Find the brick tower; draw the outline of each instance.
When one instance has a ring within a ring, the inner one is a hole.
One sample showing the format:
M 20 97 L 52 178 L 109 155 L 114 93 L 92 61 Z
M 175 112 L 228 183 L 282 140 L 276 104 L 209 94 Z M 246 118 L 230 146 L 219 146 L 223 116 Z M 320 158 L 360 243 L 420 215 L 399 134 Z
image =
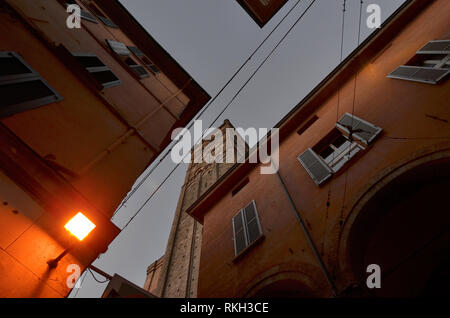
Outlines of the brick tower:
M 199 267 L 202 235 L 202 226 L 184 211 L 188 208 L 230 168 L 235 164 L 233 163 L 225 163 L 226 148 L 221 147 L 222 151 L 210 152 L 216 158 L 222 156 L 224 163 L 207 163 L 203 161 L 197 164 L 192 160 L 188 167 L 184 184 L 182 187 L 167 246 L 162 265 L 158 279 L 158 286 L 154 292 L 157 296 L 162 297 L 195 298 L 197 294 L 198 271 Z M 235 138 L 227 138 L 226 128 L 234 128 L 228 119 L 219 128 L 222 132 L 224 144 L 234 147 L 235 157 L 243 154 L 237 152 L 237 142 Z M 223 141 L 212 138 L 205 138 L 202 143 L 195 146 L 194 153 L 210 145 L 214 148 L 215 144 Z M 248 151 L 247 145 L 245 143 L 245 151 Z M 237 138 L 241 138 L 237 133 Z

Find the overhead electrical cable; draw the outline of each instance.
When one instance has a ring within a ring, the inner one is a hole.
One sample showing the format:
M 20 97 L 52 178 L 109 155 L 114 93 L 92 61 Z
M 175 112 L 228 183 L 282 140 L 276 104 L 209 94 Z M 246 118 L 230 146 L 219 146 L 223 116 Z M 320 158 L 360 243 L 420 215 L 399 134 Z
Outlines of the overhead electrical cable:
M 249 56 L 241 65 L 235 72 L 232 76 L 222 87 L 210 101 L 206 104 L 189 124 L 188 123 L 187 129 L 190 129 L 195 121 L 206 111 L 228 86 L 236 77 L 241 71 L 253 58 L 260 49 L 290 14 L 298 5 L 302 0 L 297 0 L 296 2 L 271 31 L 260 43 L 252 52 Z M 174 145 L 172 145 L 159 160 L 145 175 L 139 182 L 136 186 L 134 186 L 121 203 L 112 216 L 114 217 L 119 210 L 124 206 L 129 199 L 142 185 L 154 171 L 162 162 L 172 150 Z
M 247 85 L 272 55 L 276 50 L 283 42 L 290 33 L 301 20 L 317 0 L 312 0 L 308 6 L 297 19 L 284 35 L 277 43 L 273 49 L 269 53 L 266 57 L 255 70 L 248 79 L 241 87 L 236 93 L 230 101 L 216 117 L 212 123 L 206 131 L 212 127 L 212 126 L 220 117 L 225 111 L 234 101 L 240 93 Z M 124 226 L 121 230 L 123 231 L 133 220 L 153 197 L 179 166 L 181 163 L 177 163 L 176 165 L 163 180 L 144 202 L 135 213 Z M 183 157 L 185 158 L 191 153 L 188 153 Z

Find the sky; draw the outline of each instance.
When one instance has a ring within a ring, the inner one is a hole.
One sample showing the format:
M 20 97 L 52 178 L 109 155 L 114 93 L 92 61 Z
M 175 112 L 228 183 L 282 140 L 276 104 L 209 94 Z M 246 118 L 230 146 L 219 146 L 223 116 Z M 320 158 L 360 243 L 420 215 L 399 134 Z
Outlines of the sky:
M 142 25 L 160 44 L 211 96 L 215 96 L 261 42 L 295 4 L 298 0 L 291 0 L 261 29 L 235 0 L 119 0 Z M 213 126 L 218 128 L 226 118 L 236 127 L 271 128 L 279 121 L 340 62 L 341 31 L 343 0 L 316 0 L 309 10 L 287 36 Z M 92 264 L 112 275 L 116 273 L 136 284 L 143 287 L 148 266 L 164 254 L 181 187 L 184 181 L 187 165 L 182 163 L 142 210 L 111 244 L 107 252 L 101 256 Z M 230 84 L 201 117 L 204 129 L 211 125 L 217 115 L 228 103 L 313 0 L 302 0 Z M 115 216 L 112 222 L 122 228 L 175 165 L 168 156 L 154 171 Z M 360 0 L 347 0 L 344 35 L 344 58 L 357 47 Z M 361 29 L 361 43 L 373 30 L 366 26 L 368 4 L 379 4 L 382 21 L 389 17 L 405 0 L 364 0 Z M 107 283 L 97 283 L 87 271 L 81 278 L 81 288 L 73 290 L 69 297 L 100 298 Z M 97 279 L 103 281 L 103 277 L 96 275 Z

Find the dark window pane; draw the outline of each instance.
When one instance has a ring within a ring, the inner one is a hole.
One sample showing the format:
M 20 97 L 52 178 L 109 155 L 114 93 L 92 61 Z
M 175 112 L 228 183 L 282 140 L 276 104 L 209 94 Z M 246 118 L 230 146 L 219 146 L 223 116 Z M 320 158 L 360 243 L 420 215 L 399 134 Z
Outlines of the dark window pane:
M 133 66 L 132 68 L 133 70 L 136 74 L 137 75 L 142 78 L 143 77 L 148 77 L 148 72 L 141 66 Z
M 22 74 L 31 73 L 31 71 L 22 63 L 17 58 L 13 57 L 3 57 L 1 58 L 0 59 L 0 76 L 6 76 L 11 75 Z
M 334 152 L 334 150 L 330 147 L 329 146 L 323 150 L 320 154 L 321 157 L 325 159 L 326 158 Z
M 154 64 L 151 64 L 147 65 L 154 74 L 158 74 L 160 71 Z
M 247 247 L 246 242 L 244 231 L 239 231 L 241 232 L 236 233 L 235 238 L 236 252 L 235 250 L 236 255 L 238 254 Z
M 234 226 L 235 231 L 237 232 L 243 229 L 243 226 L 241 214 L 240 212 L 238 215 L 233 218 Z
M 94 56 L 76 56 L 77 59 L 83 67 L 87 68 L 92 67 L 100 67 L 105 66 L 104 64 L 98 57 Z
M 248 222 L 255 218 L 256 216 L 256 212 L 253 203 L 251 203 L 243 210 L 245 210 L 245 214 L 247 222 Z
M 2 85 L 0 87 L 0 106 L 7 106 L 19 104 L 25 102 L 30 101 L 49 96 L 53 96 L 55 94 L 40 80 L 34 80 L 32 81 Z
M 129 50 L 133 52 L 136 56 L 141 57 L 145 56 L 144 55 L 140 49 L 136 47 L 128 46 Z
M 132 59 L 128 57 L 125 61 L 127 65 L 137 65 L 137 63 Z
M 103 71 L 99 72 L 91 73 L 91 74 L 96 80 L 102 84 L 103 84 L 112 82 L 120 80 L 110 71 Z
M 256 219 L 254 219 L 254 220 L 248 223 L 248 228 L 247 226 L 249 238 L 249 244 L 253 243 L 254 241 L 260 237 L 261 233 Z
M 340 135 L 332 144 L 337 148 L 338 148 L 342 145 L 347 141 L 347 137 L 346 139 L 343 135 Z

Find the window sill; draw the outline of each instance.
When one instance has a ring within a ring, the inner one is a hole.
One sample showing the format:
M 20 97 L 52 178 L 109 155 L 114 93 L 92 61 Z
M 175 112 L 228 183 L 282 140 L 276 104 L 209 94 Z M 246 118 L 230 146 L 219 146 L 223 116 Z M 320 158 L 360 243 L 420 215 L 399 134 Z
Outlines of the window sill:
M 240 260 L 252 249 L 257 245 L 258 245 L 265 239 L 265 235 L 263 233 L 261 236 L 248 246 L 237 255 L 233 258 L 232 263 L 236 264 L 239 260 Z

